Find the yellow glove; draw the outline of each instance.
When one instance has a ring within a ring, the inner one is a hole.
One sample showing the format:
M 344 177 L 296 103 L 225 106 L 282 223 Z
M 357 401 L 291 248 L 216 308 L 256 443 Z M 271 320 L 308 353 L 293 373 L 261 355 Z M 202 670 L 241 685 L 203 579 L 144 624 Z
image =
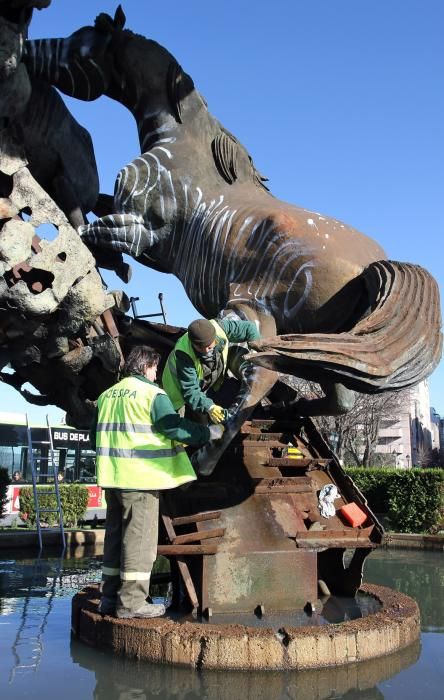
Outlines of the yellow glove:
M 225 419 L 225 409 L 220 406 L 213 404 L 208 410 L 209 417 L 213 423 L 218 424 L 222 423 Z

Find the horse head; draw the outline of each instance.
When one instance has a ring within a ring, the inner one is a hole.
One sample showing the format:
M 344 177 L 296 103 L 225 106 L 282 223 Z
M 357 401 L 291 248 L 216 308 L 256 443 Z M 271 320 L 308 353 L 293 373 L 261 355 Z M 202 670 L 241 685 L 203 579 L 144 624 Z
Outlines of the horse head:
M 97 17 L 95 25 L 96 30 L 111 35 L 110 50 L 113 56 L 113 65 L 112 80 L 106 94 L 127 107 L 138 120 L 146 114 L 167 113 L 172 114 L 176 121 L 181 124 L 183 101 L 194 90 L 194 84 L 190 76 L 186 74 L 171 53 L 155 41 L 123 28 L 123 24 L 114 18 L 112 26 L 110 15 L 102 14 Z M 120 17 L 124 14 L 119 12 L 119 8 L 115 17 Z
M 113 58 L 114 54 L 111 47 L 114 35 L 122 30 L 125 22 L 125 16 L 119 5 L 113 18 L 103 13 L 97 17 L 94 26 L 85 26 L 76 31 L 65 39 L 58 39 L 27 41 L 25 48 L 23 59 L 30 75 L 53 84 L 66 94 L 87 101 L 93 100 L 108 92 L 112 79 L 114 68 Z

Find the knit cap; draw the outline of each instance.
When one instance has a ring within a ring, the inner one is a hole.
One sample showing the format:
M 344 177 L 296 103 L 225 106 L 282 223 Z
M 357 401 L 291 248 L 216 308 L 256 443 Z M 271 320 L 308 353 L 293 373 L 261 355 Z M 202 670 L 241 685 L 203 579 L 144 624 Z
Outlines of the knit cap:
M 192 344 L 203 346 L 208 346 L 215 340 L 216 334 L 215 327 L 207 320 L 203 319 L 199 319 L 192 322 L 188 327 L 188 332 L 189 338 Z

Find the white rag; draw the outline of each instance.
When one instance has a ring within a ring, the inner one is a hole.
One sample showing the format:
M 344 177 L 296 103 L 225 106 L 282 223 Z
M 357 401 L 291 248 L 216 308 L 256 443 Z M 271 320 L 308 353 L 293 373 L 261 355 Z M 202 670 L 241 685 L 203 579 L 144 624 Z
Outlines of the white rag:
M 322 488 L 319 494 L 318 504 L 321 516 L 327 518 L 334 516 L 336 512 L 334 504 L 334 500 L 340 498 L 340 495 L 335 484 L 329 483 Z

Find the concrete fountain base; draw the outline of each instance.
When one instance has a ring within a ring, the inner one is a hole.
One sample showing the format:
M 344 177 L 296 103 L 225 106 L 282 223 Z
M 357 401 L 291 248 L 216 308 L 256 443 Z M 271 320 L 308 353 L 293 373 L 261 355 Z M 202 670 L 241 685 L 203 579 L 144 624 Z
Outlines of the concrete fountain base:
M 75 637 L 91 646 L 111 649 L 118 654 L 155 663 L 174 664 L 202 669 L 261 670 L 308 669 L 342 665 L 379 657 L 407 647 L 418 639 L 420 632 L 419 608 L 412 598 L 385 587 L 367 584 L 359 590 L 377 599 L 381 606 L 380 610 L 366 617 L 337 624 L 327 624 L 320 626 L 286 627 L 279 629 L 249 627 L 236 624 L 206 624 L 176 621 L 166 618 L 158 618 L 151 620 L 122 620 L 98 614 L 97 609 L 99 598 L 98 587 L 88 587 L 74 597 L 72 605 L 72 630 Z

